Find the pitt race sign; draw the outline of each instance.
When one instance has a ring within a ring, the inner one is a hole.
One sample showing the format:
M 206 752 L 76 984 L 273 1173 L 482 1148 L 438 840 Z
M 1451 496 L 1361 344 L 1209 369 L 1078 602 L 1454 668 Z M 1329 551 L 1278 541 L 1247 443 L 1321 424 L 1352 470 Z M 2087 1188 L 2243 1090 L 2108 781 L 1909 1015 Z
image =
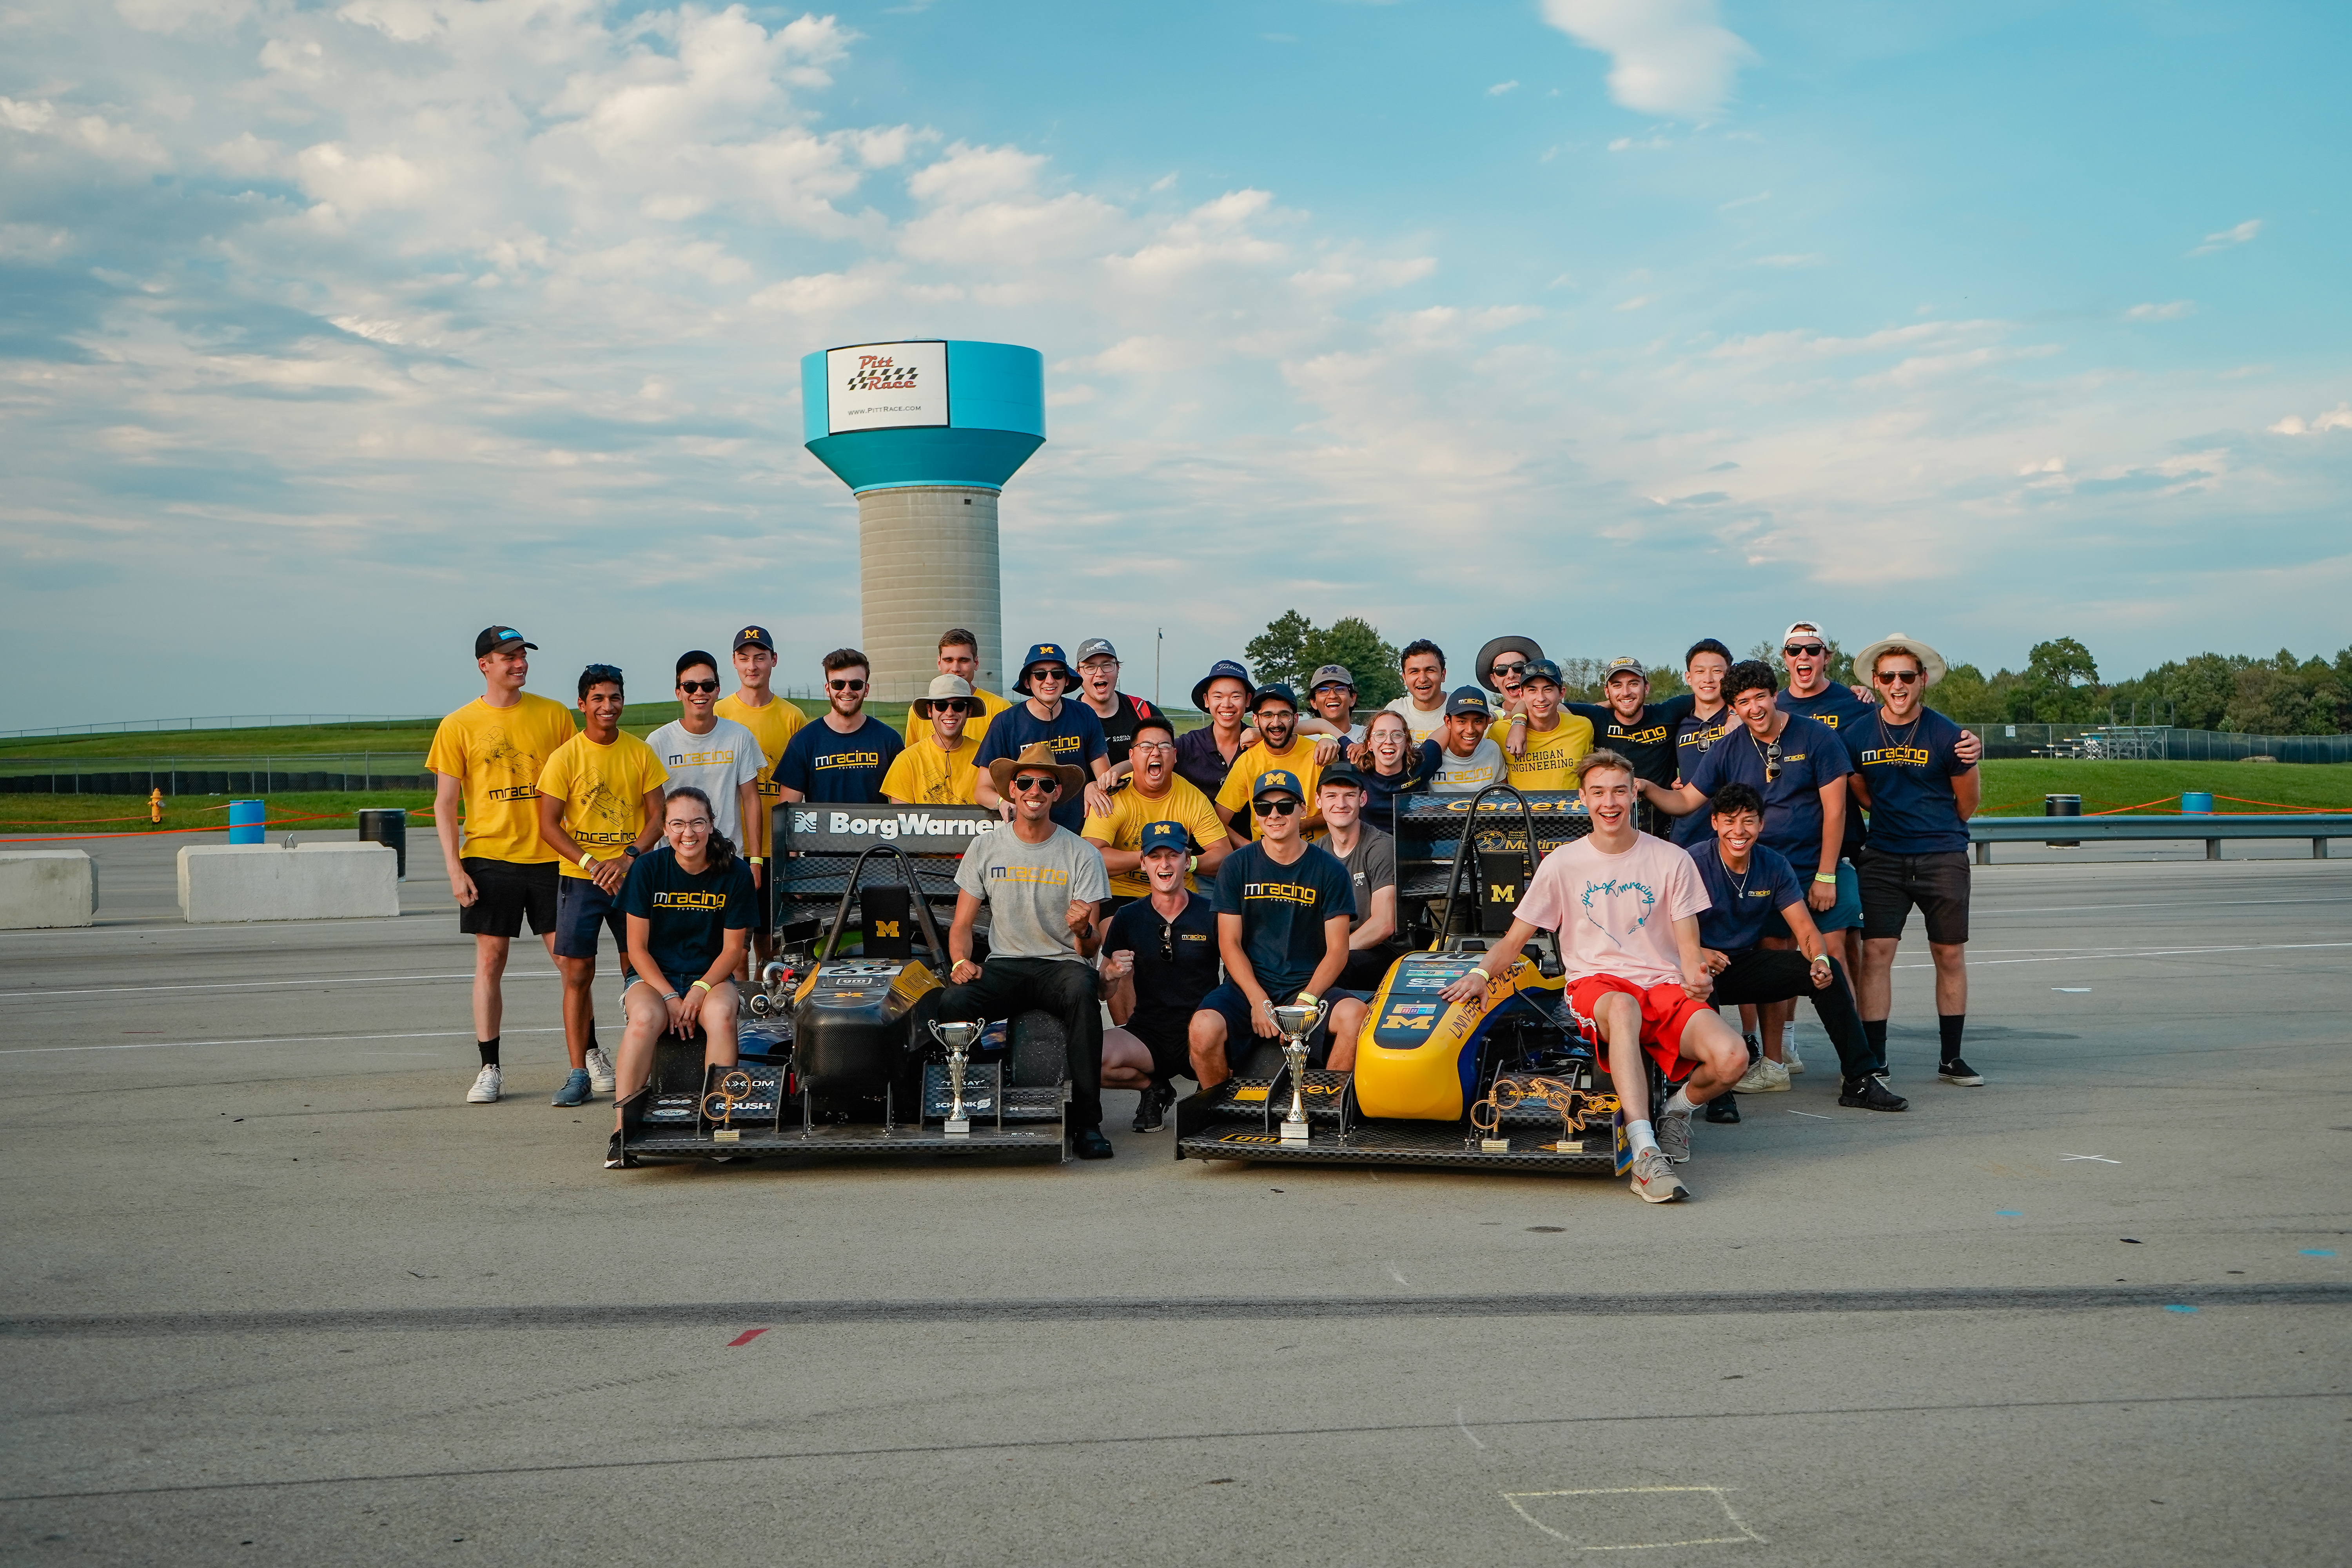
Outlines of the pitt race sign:
M 944 426 L 950 423 L 946 342 L 939 340 L 857 345 L 827 351 L 827 424 L 829 434 L 914 426 Z

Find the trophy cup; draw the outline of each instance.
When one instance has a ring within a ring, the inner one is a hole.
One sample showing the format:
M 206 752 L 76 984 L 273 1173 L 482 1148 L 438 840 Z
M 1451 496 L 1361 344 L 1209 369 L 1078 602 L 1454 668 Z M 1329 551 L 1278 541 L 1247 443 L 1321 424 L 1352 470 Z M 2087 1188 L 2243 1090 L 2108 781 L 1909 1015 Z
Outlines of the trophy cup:
M 1328 1007 L 1328 1003 L 1318 1001 L 1311 1004 L 1297 1002 L 1272 1006 L 1273 1016 L 1283 1037 L 1283 1047 L 1292 1083 L 1292 1099 L 1279 1130 L 1282 1142 L 1306 1144 L 1310 1137 L 1305 1105 L 1303 1079 L 1307 1053 L 1305 1037 L 1318 1026 Z
M 719 1080 L 718 1089 L 705 1095 L 700 1109 L 706 1120 L 715 1123 L 711 1134 L 713 1142 L 740 1142 L 741 1131 L 731 1126 L 732 1110 L 736 1103 L 749 1096 L 752 1089 L 752 1081 L 748 1074 L 739 1069 L 729 1069 Z
M 965 1073 L 970 1049 L 979 1039 L 986 1025 L 978 1020 L 931 1022 L 929 1028 L 946 1049 L 952 1100 L 942 1131 L 949 1136 L 969 1136 L 971 1125 L 964 1100 Z

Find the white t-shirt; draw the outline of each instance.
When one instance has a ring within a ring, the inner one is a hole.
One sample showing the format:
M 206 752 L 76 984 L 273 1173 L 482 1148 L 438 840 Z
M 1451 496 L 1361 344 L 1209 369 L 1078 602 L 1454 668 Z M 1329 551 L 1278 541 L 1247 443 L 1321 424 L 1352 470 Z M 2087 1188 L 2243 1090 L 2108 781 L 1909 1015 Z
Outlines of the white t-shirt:
M 1673 921 L 1711 909 L 1712 903 L 1692 856 L 1680 847 L 1646 834 L 1637 834 L 1633 847 L 1620 855 L 1603 854 L 1588 837 L 1549 852 L 1538 868 L 1517 909 L 1517 918 L 1557 933 L 1566 976 L 1570 982 L 1592 974 L 1611 974 L 1646 988 L 1681 980 L 1680 959 Z
M 739 790 L 744 783 L 756 783 L 763 770 L 763 753 L 757 739 L 745 725 L 718 717 L 710 732 L 693 735 L 677 720 L 648 733 L 646 742 L 667 773 L 668 787 L 692 786 L 702 790 L 710 798 L 715 828 L 740 847 L 742 843 Z
M 1468 758 L 1454 756 L 1440 742 L 1424 744 L 1422 754 L 1431 793 L 1439 795 L 1469 794 L 1506 780 L 1508 763 L 1497 742 L 1482 737 Z
M 1409 693 L 1386 704 L 1386 710 L 1397 713 L 1403 719 L 1415 746 L 1433 737 L 1444 724 L 1445 695 L 1441 691 L 1438 706 L 1425 710 L 1415 706 L 1413 697 Z

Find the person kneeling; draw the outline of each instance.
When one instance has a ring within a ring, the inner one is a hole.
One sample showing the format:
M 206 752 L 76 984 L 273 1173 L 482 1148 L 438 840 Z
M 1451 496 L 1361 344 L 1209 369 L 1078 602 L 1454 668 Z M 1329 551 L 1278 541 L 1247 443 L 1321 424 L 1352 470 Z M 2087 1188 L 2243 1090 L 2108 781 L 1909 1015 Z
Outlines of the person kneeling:
M 1138 1089 L 1141 1095 L 1132 1128 L 1139 1132 L 1158 1131 L 1176 1097 L 1172 1079 L 1192 1074 L 1188 1040 L 1189 1021 L 1218 981 L 1218 944 L 1213 901 L 1185 887 L 1190 838 L 1183 824 L 1157 820 L 1141 829 L 1139 861 L 1150 892 L 1113 915 L 1104 939 L 1106 1002 L 1114 1026 L 1104 1033 L 1102 1078 L 1106 1087 Z
M 1771 1003 L 1808 996 L 1842 1063 L 1841 1106 L 1886 1111 L 1903 1111 L 1908 1105 L 1874 1075 L 1874 1056 L 1842 965 L 1831 955 L 1811 917 L 1805 884 L 1784 857 L 1758 842 L 1762 831 L 1764 799 L 1751 785 L 1735 781 L 1722 785 L 1711 799 L 1710 812 L 1715 838 L 1691 847 L 1713 906 L 1698 917 L 1703 962 L 1715 981 L 1711 1001 L 1717 1005 Z M 1777 935 L 1775 916 L 1796 943 L 1796 951 L 1763 946 L 1765 937 Z M 1708 1107 L 1708 1120 L 1737 1121 L 1737 1112 L 1718 1117 L 1717 1106 L 1731 1107 L 1734 1097 L 1727 1094 Z
M 737 990 L 732 977 L 741 963 L 756 918 L 757 892 L 747 865 L 728 837 L 714 830 L 711 802 L 698 787 L 680 786 L 665 796 L 663 829 L 666 842 L 638 857 L 621 889 L 618 906 L 626 921 L 628 954 L 633 975 L 622 996 L 625 1023 L 616 1073 L 616 1124 L 605 1163 L 608 1170 L 631 1163 L 623 1150 L 624 1131 L 639 1116 L 657 1041 L 666 1031 L 686 1040 L 698 1026 L 705 1036 L 705 1066 L 730 1067 L 737 1061 Z
M 1077 767 L 1056 763 L 1044 742 L 987 764 L 995 795 L 1012 806 L 1010 824 L 977 837 L 962 857 L 956 877 L 959 896 L 948 942 L 952 964 L 937 1016 L 943 1020 L 1012 1019 L 1035 1008 L 1057 1016 L 1065 1030 L 1067 1069 L 1073 1089 L 1069 1122 L 1074 1151 L 1080 1159 L 1109 1159 L 1115 1151 L 1100 1131 L 1102 1035 L 1097 973 L 1093 966 L 1098 911 L 1111 893 L 1097 848 L 1053 819 L 1056 803 L 1085 789 L 1087 775 Z M 984 965 L 972 961 L 974 926 L 982 902 L 989 906 L 991 954 Z

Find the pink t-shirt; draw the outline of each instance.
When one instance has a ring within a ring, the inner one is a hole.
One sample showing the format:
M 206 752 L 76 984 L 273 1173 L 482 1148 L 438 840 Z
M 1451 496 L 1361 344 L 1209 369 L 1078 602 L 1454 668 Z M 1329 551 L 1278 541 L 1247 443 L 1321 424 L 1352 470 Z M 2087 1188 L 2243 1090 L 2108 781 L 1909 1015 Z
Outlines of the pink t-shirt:
M 1603 854 L 1588 837 L 1554 850 L 1545 858 L 1516 910 L 1518 919 L 1557 933 L 1566 974 L 1570 982 L 1591 974 L 1613 975 L 1644 987 L 1677 982 L 1682 978 L 1673 921 L 1708 910 L 1712 903 L 1692 857 L 1682 847 L 1640 833 L 1631 849 L 1617 855 Z

